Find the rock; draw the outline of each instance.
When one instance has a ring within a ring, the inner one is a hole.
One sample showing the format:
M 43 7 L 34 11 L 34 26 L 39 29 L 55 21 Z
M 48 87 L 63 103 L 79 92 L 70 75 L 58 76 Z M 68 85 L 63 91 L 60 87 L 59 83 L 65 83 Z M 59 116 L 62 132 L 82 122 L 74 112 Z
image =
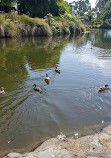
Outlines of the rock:
M 50 139 L 46 141 L 40 146 L 32 152 L 20 154 L 18 153 L 11 153 L 4 157 L 5 158 L 111 158 L 111 125 L 102 130 L 102 132 L 94 135 L 86 136 L 76 139 L 71 138 L 67 138 L 67 141 L 64 141 L 60 139 L 54 138 Z
M 8 157 L 13 158 L 17 157 L 16 158 L 20 156 L 22 154 L 16 153 L 10 153 L 6 156 Z
M 104 127 L 103 132 L 111 136 L 111 126 L 109 126 L 105 128 Z

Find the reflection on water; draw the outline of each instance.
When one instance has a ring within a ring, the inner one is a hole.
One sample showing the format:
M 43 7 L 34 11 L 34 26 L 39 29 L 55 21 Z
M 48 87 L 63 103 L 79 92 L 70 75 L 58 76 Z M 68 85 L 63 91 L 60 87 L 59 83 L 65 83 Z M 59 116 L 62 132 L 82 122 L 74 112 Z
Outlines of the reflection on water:
M 111 35 L 111 31 L 95 30 L 97 31 L 92 31 L 80 37 L 68 37 L 70 36 L 63 37 L 47 38 L 43 37 L 39 38 L 25 38 L 21 40 L 0 39 L 0 86 L 4 86 L 6 89 L 6 95 L 0 95 L 0 144 L 3 144 L 0 147 L 1 155 L 4 153 L 1 151 L 16 149 L 22 149 L 36 142 L 40 142 L 43 138 L 56 136 L 61 130 L 66 134 L 75 130 L 80 130 L 85 127 L 92 125 L 101 123 L 102 120 L 107 121 L 111 120 L 111 90 L 97 94 L 98 88 L 102 85 L 107 84 L 111 87 L 110 83 L 111 81 Z M 43 94 L 33 91 L 33 84 L 35 83 L 43 89 Z M 48 86 L 44 81 L 45 73 L 49 74 L 51 81 Z M 61 73 L 59 74 L 55 72 L 55 67 L 57 66 L 61 69 Z

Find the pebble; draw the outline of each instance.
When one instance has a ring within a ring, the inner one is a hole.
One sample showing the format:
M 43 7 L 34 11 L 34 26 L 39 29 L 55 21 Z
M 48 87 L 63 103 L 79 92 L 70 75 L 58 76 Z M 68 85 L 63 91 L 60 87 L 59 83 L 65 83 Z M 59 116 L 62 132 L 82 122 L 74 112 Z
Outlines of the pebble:
M 56 137 L 59 139 L 64 140 L 65 137 L 66 139 L 66 136 L 61 132 L 59 133 L 61 134 Z
M 78 133 L 75 133 L 75 136 L 78 136 Z

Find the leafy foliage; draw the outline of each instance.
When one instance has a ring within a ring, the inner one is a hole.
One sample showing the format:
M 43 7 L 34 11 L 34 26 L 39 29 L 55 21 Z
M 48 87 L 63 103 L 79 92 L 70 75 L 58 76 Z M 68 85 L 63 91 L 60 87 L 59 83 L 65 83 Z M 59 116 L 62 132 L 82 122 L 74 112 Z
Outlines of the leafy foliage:
M 0 3 L 0 11 L 5 11 L 3 12 L 7 13 L 11 11 L 14 4 L 15 1 L 16 3 L 16 0 L 1 0 Z
M 67 2 L 63 0 L 61 0 L 57 2 L 57 4 L 59 8 L 59 10 L 58 14 L 60 15 L 60 14 L 64 15 L 66 13 L 64 12 L 70 13 L 70 8 Z
M 105 6 L 108 1 L 109 0 L 99 0 L 96 7 L 100 9 L 99 10 L 101 13 L 103 11 Z
M 50 0 L 18 0 L 18 9 L 20 14 L 24 14 L 28 15 L 32 17 L 37 17 L 35 16 L 40 17 L 44 17 L 48 12 L 49 14 L 50 7 L 49 2 L 50 4 Z
M 99 14 L 100 18 L 101 19 L 104 21 L 108 20 L 110 23 L 111 19 L 111 0 L 99 0 L 99 1 L 96 7 L 99 9 L 100 15 Z
M 68 3 L 63 0 L 18 0 L 18 9 L 20 14 L 24 14 L 28 15 L 32 17 L 43 17 L 47 15 L 49 13 L 50 13 L 54 16 L 59 16 L 61 14 L 65 14 L 65 12 L 71 13 L 70 12 L 70 8 L 68 4 Z
M 85 28 L 84 24 L 82 24 L 78 18 L 78 17 L 75 16 L 67 13 L 65 13 L 65 14 L 58 17 L 54 17 L 50 14 L 49 14 L 46 16 L 45 17 L 46 21 L 50 26 L 52 29 L 53 34 L 61 34 L 61 32 L 65 33 L 66 35 L 69 31 L 73 34 L 83 32 L 85 32 Z
M 4 5 L 8 6 L 12 6 L 15 1 L 16 3 L 16 0 L 1 0 L 1 3 Z
M 89 11 L 90 9 L 91 11 L 91 5 L 89 1 L 90 0 L 80 0 L 76 2 L 77 1 L 75 1 L 71 3 L 70 2 L 71 9 L 72 7 L 72 12 L 77 15 L 83 16 L 84 14 L 85 13 Z

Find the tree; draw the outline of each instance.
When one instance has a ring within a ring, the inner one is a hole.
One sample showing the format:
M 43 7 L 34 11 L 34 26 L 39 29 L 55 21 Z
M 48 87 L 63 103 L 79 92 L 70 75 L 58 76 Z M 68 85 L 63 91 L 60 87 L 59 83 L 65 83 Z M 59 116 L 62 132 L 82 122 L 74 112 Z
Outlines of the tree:
M 36 17 L 36 16 L 44 18 L 42 17 L 46 16 L 49 12 L 50 13 L 54 16 L 59 16 L 61 14 L 65 14 L 65 12 L 69 12 L 68 13 L 70 12 L 70 8 L 68 4 L 68 3 L 63 0 L 18 0 L 18 9 L 20 14 L 26 14 L 31 16 L 32 17 Z
M 57 0 L 50 0 L 50 13 L 54 16 L 59 16 L 59 7 L 57 3 Z
M 91 10 L 91 5 L 89 1 L 90 0 L 80 0 L 76 2 L 75 1 L 71 3 L 70 3 L 72 10 L 73 13 L 77 15 L 84 16 L 84 13 L 89 12 L 87 11 Z
M 104 8 L 104 13 L 102 17 L 103 21 L 107 20 L 111 20 L 111 0 L 109 0 L 106 4 Z
M 1 0 L 0 5 L 0 10 L 5 12 L 6 13 L 11 12 L 11 11 L 13 8 L 14 2 L 16 2 L 16 0 Z
M 50 0 L 18 0 L 18 10 L 20 14 L 24 14 L 28 15 L 32 17 L 37 17 L 35 16 L 42 17 L 43 17 L 50 12 Z
M 100 12 L 103 12 L 105 6 L 108 1 L 109 0 L 99 0 L 96 6 L 96 8 L 98 8 Z
M 100 14 L 100 18 L 104 21 L 109 20 L 107 21 L 111 21 L 111 0 L 99 0 L 99 1 L 96 7 L 99 9 Z
M 61 14 L 64 15 L 66 13 L 64 12 L 71 13 L 71 9 L 67 2 L 63 0 L 58 0 L 57 4 L 59 9 L 59 10 L 58 14 L 61 15 Z

